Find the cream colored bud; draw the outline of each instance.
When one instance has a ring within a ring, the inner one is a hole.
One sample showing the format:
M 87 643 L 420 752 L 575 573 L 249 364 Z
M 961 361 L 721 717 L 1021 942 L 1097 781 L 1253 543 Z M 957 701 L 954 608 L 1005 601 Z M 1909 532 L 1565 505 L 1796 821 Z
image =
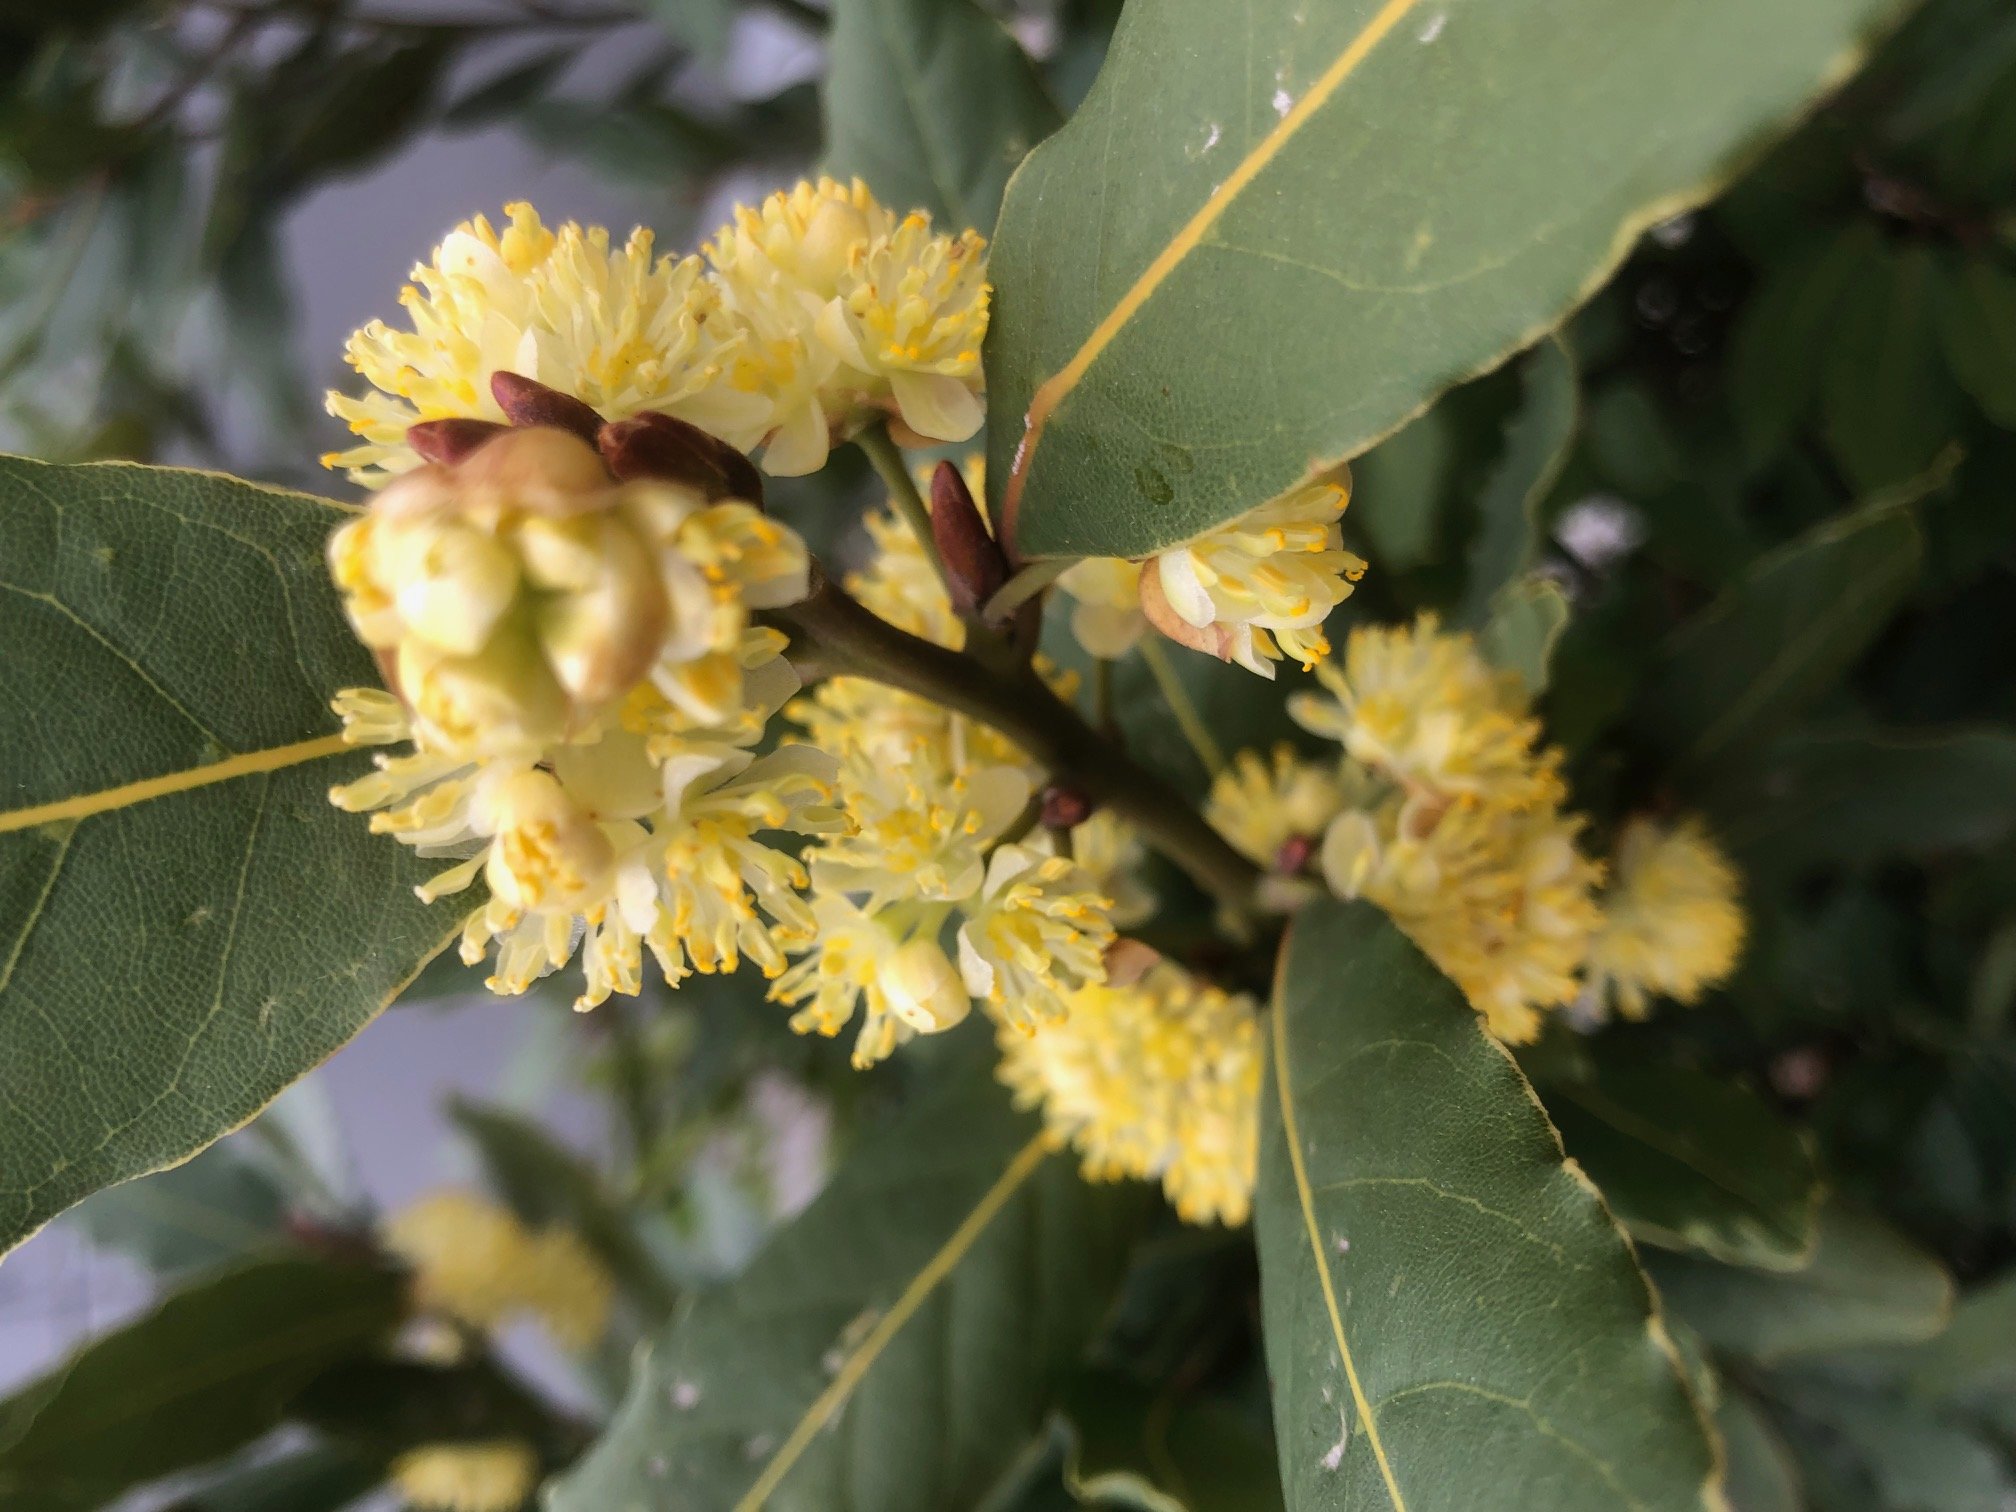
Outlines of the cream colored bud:
M 582 912 L 607 901 L 615 864 L 614 847 L 599 825 L 571 797 L 551 773 L 529 768 L 504 778 L 488 796 L 491 819 L 497 828 L 484 873 L 493 893 L 512 907 L 538 911 Z
M 443 521 L 388 528 L 379 535 L 390 538 L 396 569 L 387 576 L 400 617 L 411 634 L 443 651 L 457 655 L 474 655 L 488 642 L 519 592 L 519 566 L 508 548 L 491 533 L 469 525 Z
M 953 1028 L 970 1014 L 971 1001 L 958 973 L 942 948 L 933 940 L 919 938 L 900 947 L 883 961 L 877 981 L 892 1013 L 918 1033 L 932 1034 Z
M 541 659 L 529 636 L 509 629 L 472 657 L 451 656 L 411 638 L 397 648 L 397 684 L 428 744 L 442 751 L 486 755 L 537 750 L 563 737 L 567 729 L 569 710 L 565 692 Z
M 869 220 L 860 208 L 840 197 L 823 197 L 806 223 L 803 236 L 796 250 L 799 269 L 807 284 L 828 298 L 836 293 L 854 260 L 864 251 L 873 232 Z
M 1320 866 L 1326 882 L 1338 897 L 1358 898 L 1378 865 L 1380 846 L 1377 830 L 1370 816 L 1358 810 L 1350 810 L 1336 816 L 1325 833 L 1320 856 Z
M 598 452 L 578 436 L 557 428 L 542 426 L 511 430 L 479 448 L 452 470 L 458 507 L 466 513 L 512 512 L 558 519 L 607 507 L 616 486 Z

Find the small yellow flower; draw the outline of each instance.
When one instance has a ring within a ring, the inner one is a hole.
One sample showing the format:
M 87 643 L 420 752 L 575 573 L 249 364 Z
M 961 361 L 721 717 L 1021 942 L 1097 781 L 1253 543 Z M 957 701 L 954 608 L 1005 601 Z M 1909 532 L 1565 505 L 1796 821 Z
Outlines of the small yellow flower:
M 1108 916 L 1115 929 L 1125 929 L 1146 921 L 1156 910 L 1156 896 L 1140 877 L 1147 858 L 1146 848 L 1133 828 L 1106 809 L 1100 809 L 1070 831 L 1071 858 L 1086 875 L 1094 889 L 1109 900 Z M 1047 850 L 1053 846 L 1046 833 L 1033 837 L 1033 843 Z
M 451 1190 L 429 1195 L 386 1222 L 382 1236 L 388 1250 L 412 1268 L 416 1305 L 482 1331 L 492 1331 L 520 1313 L 537 1318 L 559 1343 L 571 1348 L 586 1348 L 605 1330 L 614 1293 L 613 1281 L 597 1259 L 573 1233 L 560 1227 L 529 1232 L 513 1214 L 471 1193 Z
M 963 720 L 940 746 L 914 748 L 908 761 L 879 760 L 864 751 L 849 752 L 841 769 L 840 788 L 852 830 L 828 839 L 811 860 L 817 886 L 867 895 L 872 910 L 900 897 L 953 903 L 970 897 L 981 888 L 989 846 L 1023 810 L 1032 796 L 1031 776 L 1019 765 L 980 765 L 967 758 Z
M 1263 1067 L 1256 1006 L 1250 998 L 1217 990 L 1167 962 L 1156 965 L 1134 987 L 1086 986 L 1071 995 L 1065 1015 L 1027 1030 L 1005 1022 L 999 1030 L 1000 1079 L 1012 1089 L 1018 1106 L 1039 1108 L 1053 1137 L 1079 1149 L 1088 1179 L 1158 1179 L 1184 1220 L 1242 1225 L 1249 1215 L 1257 1165 L 1259 1106 Z
M 876 615 L 903 630 L 951 649 L 960 649 L 965 643 L 965 625 L 956 612 L 928 553 L 904 519 L 891 508 L 870 511 L 863 520 L 874 551 L 868 565 L 842 579 L 845 589 Z
M 508 205 L 502 232 L 480 216 L 451 231 L 401 296 L 412 329 L 402 331 L 375 320 L 350 338 L 347 359 L 372 387 L 359 397 L 330 393 L 327 406 L 361 438 L 361 444 L 323 459 L 361 483 L 376 487 L 418 463 L 404 436 L 414 422 L 447 418 L 504 419 L 489 389 L 496 372 L 514 372 L 582 400 L 612 421 L 646 411 L 669 412 L 747 449 L 770 424 L 770 408 L 761 395 L 738 392 L 725 380 L 742 344 L 698 258 L 653 258 L 653 235 L 640 227 L 616 250 L 605 230 L 568 223 L 548 230 L 530 205 Z
M 1543 1010 L 1569 1004 L 1579 988 L 1578 973 L 1600 919 L 1593 893 L 1602 871 L 1575 847 L 1581 822 L 1549 803 L 1509 809 L 1462 799 L 1431 817 L 1396 795 L 1372 810 L 1350 808 L 1333 820 L 1320 851 L 1323 874 L 1338 897 L 1365 897 L 1378 905 L 1462 991 L 1493 1033 L 1509 1043 L 1526 1043 L 1538 1034 Z
M 1290 745 L 1279 744 L 1264 758 L 1255 750 L 1241 751 L 1214 780 L 1206 803 L 1206 818 L 1235 848 L 1265 870 L 1279 867 L 1290 844 L 1313 848 L 1346 799 L 1335 761 L 1325 763 L 1299 759 Z M 1300 870 L 1300 860 L 1288 870 Z
M 1526 690 L 1516 674 L 1498 671 L 1483 659 L 1470 635 L 1444 632 L 1433 614 L 1423 614 L 1412 626 L 1364 627 L 1351 632 L 1341 667 L 1326 664 L 1318 673 L 1329 695 L 1299 694 L 1290 699 L 1290 712 L 1307 730 L 1340 741 L 1350 757 L 1398 785 L 1422 803 L 1433 807 L 1460 797 L 1512 806 L 1557 801 L 1563 790 L 1553 762 L 1534 755 L 1541 729 L 1526 710 Z
M 536 1488 L 540 1469 L 538 1457 L 532 1446 L 512 1439 L 482 1442 L 429 1444 L 403 1453 L 393 1460 L 388 1474 L 392 1484 L 412 1507 L 430 1512 L 518 1512 Z
M 771 405 L 762 466 L 778 476 L 810 473 L 822 466 L 831 447 L 886 411 L 919 437 L 939 441 L 965 441 L 980 426 L 980 349 L 988 321 L 983 239 L 971 231 L 957 237 L 934 234 L 921 213 L 898 220 L 857 180 L 846 185 L 824 178 L 773 195 L 757 207 L 742 206 L 705 249 L 724 303 L 743 339 L 740 353 L 728 372 L 729 387 Z
M 1343 548 L 1339 521 L 1349 500 L 1348 482 L 1324 481 L 1297 488 L 1188 543 L 1156 555 L 1143 566 L 1140 582 L 1141 607 L 1152 624 L 1170 638 L 1273 679 L 1275 662 L 1285 655 L 1311 668 L 1331 650 L 1321 628 L 1329 613 L 1351 593 L 1368 564 Z
M 1024 1029 L 1064 1013 L 1067 993 L 1105 979 L 1104 954 L 1114 939 L 1109 900 L 1099 894 L 1091 877 L 1073 861 L 1016 844 L 1003 844 L 991 854 L 981 895 L 966 906 L 966 919 L 958 935 L 960 967 L 967 989 L 997 1016 Z
M 1629 822 L 1618 837 L 1610 885 L 1601 897 L 1603 919 L 1588 954 L 1589 994 L 1598 1006 L 1613 1006 L 1626 1019 L 1644 1018 L 1651 998 L 1660 995 L 1690 1005 L 1733 972 L 1747 932 L 1737 872 L 1697 819 L 1688 818 L 1669 828 L 1643 818 Z

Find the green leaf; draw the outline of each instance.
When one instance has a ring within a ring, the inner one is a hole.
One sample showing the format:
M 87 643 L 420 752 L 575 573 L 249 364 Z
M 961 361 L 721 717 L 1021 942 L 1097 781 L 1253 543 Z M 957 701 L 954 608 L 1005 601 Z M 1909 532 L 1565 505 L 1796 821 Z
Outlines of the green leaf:
M 1796 1459 L 1761 1407 L 1745 1393 L 1724 1383 L 1715 1419 L 1725 1450 L 1726 1491 L 1732 1512 L 1807 1512 Z
M 2011 1357 L 2010 1340 L 2016 1337 L 2016 1271 L 1969 1291 L 1955 1306 L 1949 1326 L 1942 1333 L 1914 1351 L 1908 1367 L 1910 1388 L 1920 1395 L 1946 1401 L 1969 1402 L 1988 1397 L 2016 1399 L 2016 1357 Z
M 549 94 L 579 56 L 574 48 L 562 48 L 540 53 L 502 69 L 464 91 L 443 111 L 442 120 L 445 127 L 464 130 L 508 120 L 526 105 Z
M 476 1145 L 491 1185 L 521 1219 L 533 1226 L 563 1225 L 576 1231 L 641 1307 L 655 1318 L 668 1314 L 677 1298 L 675 1290 L 591 1165 L 556 1141 L 543 1127 L 506 1111 L 457 1099 L 451 1105 L 451 1116 Z
M 775 1506 L 798 1512 L 863 1506 L 883 1512 L 966 1512 L 1005 1473 L 1053 1404 L 1061 1375 L 1076 1362 L 1115 1291 L 1143 1193 L 1140 1188 L 1086 1186 L 1068 1154 L 1052 1154 L 1033 1119 L 1010 1110 L 1006 1096 L 977 1072 L 939 1077 L 937 1090 L 853 1154 L 818 1200 L 769 1243 L 739 1278 L 698 1297 L 678 1322 L 655 1338 L 624 1405 L 602 1442 L 549 1493 L 551 1512 Z
M 1942 265 L 1938 309 L 1939 333 L 1951 372 L 1997 426 L 2016 430 L 2016 327 L 2016 276 L 1986 256 L 1969 256 L 1955 273 Z
M 1822 1470 L 1813 1477 L 1813 1506 L 1833 1512 L 1858 1492 L 1874 1499 L 1868 1504 L 1888 1512 L 2003 1512 L 2016 1488 L 2001 1457 L 1984 1438 L 1916 1403 L 1875 1392 L 1818 1381 L 1803 1381 L 1776 1389 L 1795 1424 L 1803 1422 L 1807 1431 L 1797 1437 L 1807 1465 Z
M 1537 696 L 1547 688 L 1551 658 L 1570 620 L 1568 599 L 1558 581 L 1536 574 L 1506 585 L 1492 600 L 1490 614 L 1478 636 L 1478 645 L 1485 658 L 1498 667 L 1518 673 L 1532 695 Z
M 1767 1364 L 1798 1356 L 1879 1345 L 1918 1342 L 1936 1335 L 1946 1324 L 1952 1301 L 1952 1282 L 1938 1262 L 1882 1221 L 1837 1201 L 1822 1208 L 1819 1242 L 1810 1265 L 1796 1273 L 1776 1274 L 1670 1254 L 1648 1255 L 1647 1265 L 1668 1305 L 1714 1348 Z
M 218 1475 L 199 1490 L 172 1504 L 167 1512 L 342 1512 L 384 1481 L 384 1466 L 350 1451 L 319 1444 L 278 1459 L 263 1458 L 249 1466 Z
M 839 0 L 834 4 L 824 102 L 830 167 L 838 174 L 862 176 L 882 201 L 900 213 L 913 208 L 928 210 L 944 229 L 991 231 L 1009 175 L 1031 148 L 1060 124 L 1061 116 L 1019 45 L 998 21 L 969 0 Z
M 1941 356 L 1934 302 L 1938 271 L 1931 249 L 1912 245 L 1897 253 L 1881 255 L 1859 272 L 1830 334 L 1822 363 L 1821 400 L 1824 429 L 1832 453 L 1854 490 L 1865 492 L 1900 484 L 1927 468 L 1958 431 L 1957 397 Z
M 1639 694 L 1640 722 L 1647 737 L 1666 751 L 1675 769 L 1694 769 L 1768 736 L 1833 687 L 1869 646 L 1903 601 L 1915 578 L 1921 551 L 1920 536 L 1904 497 L 1888 498 L 1826 522 L 1759 559 L 1709 606 L 1684 623 L 1666 640 Z M 1930 483 L 1908 490 L 1915 499 Z
M 1491 620 L 1495 600 L 1535 566 L 1543 536 L 1538 510 L 1561 475 L 1573 445 L 1580 414 L 1576 364 L 1564 341 L 1557 337 L 1540 344 L 1523 364 L 1521 403 L 1506 430 L 1504 450 L 1479 499 L 1479 522 L 1470 548 L 1464 597 L 1455 619 L 1460 624 L 1480 628 Z
M 1925 856 L 1952 850 L 1983 850 L 2001 843 L 2016 826 L 2016 729 L 1979 729 L 1801 732 L 1771 742 L 1740 770 L 1730 772 L 1706 797 L 1720 835 L 1732 849 L 1778 869 L 1825 862 L 1869 862 L 1896 855 Z
M 1581 1164 L 1634 1239 L 1663 1248 L 1697 1251 L 1726 1262 L 1774 1270 L 1795 1270 L 1811 1262 L 1817 1242 L 1822 1185 L 1809 1138 L 1786 1124 L 1755 1093 L 1726 1077 L 1643 1058 L 1643 1046 L 1628 1056 L 1614 1047 L 1594 1057 L 1591 1076 L 1546 1087 L 1545 1101 L 1570 1155 Z
M 1163 1399 L 1117 1371 L 1089 1371 L 1074 1382 L 1063 1409 L 1074 1433 L 1074 1446 L 1066 1467 L 1066 1482 L 1086 1505 L 1131 1507 L 1141 1512 L 1280 1512 L 1283 1504 L 1273 1448 L 1266 1435 L 1229 1406 L 1208 1401 Z
M 132 1324 L 93 1342 L 57 1371 L 0 1405 L 0 1498 L 11 1512 L 62 1512 L 96 1507 L 121 1491 L 227 1455 L 278 1425 L 296 1393 L 331 1365 L 369 1353 L 386 1339 L 404 1315 L 404 1281 L 391 1271 L 294 1256 L 257 1260 L 184 1289 Z
M 1273 1075 L 1265 1102 L 1256 1215 L 1267 1349 L 1283 1478 L 1290 1508 L 1507 1509 L 1697 1509 L 1712 1502 L 1715 1465 L 1707 1428 L 1626 1238 L 1562 1148 L 1520 1071 L 1455 988 L 1370 904 L 1324 902 L 1304 910 L 1289 933 L 1272 1020 Z
M 174 1275 L 241 1258 L 273 1245 L 285 1235 L 289 1197 L 267 1165 L 247 1155 L 238 1140 L 212 1146 L 184 1164 L 94 1194 L 69 1215 L 95 1245 L 127 1253 L 157 1273 Z
M 1881 237 L 1873 223 L 1859 219 L 1837 235 L 1772 267 L 1756 293 L 1744 302 L 1733 337 L 1729 369 L 1730 400 L 1751 457 L 1763 460 L 1781 448 L 1817 402 L 1823 363 L 1819 360 L 1857 277 L 1880 257 Z
M 997 310 L 989 344 L 989 484 L 1007 534 L 1024 555 L 1144 554 L 1214 526 L 1390 433 L 1445 389 L 1534 343 L 1601 283 L 1644 229 L 1708 197 L 1771 132 L 1854 66 L 1893 0 L 1783 0 L 1762 17 L 1753 0 L 1700 0 L 1683 8 L 1576 0 L 1545 6 L 1447 4 L 1445 0 L 1253 0 L 1133 0 L 1124 10 L 1100 79 L 1076 117 L 1019 169 L 1007 192 L 991 264 Z
M 327 788 L 366 769 L 367 757 L 342 746 L 326 701 L 339 686 L 374 683 L 375 670 L 344 624 L 322 560 L 323 540 L 345 514 L 325 501 L 203 473 L 108 464 L 61 467 L 8 458 L 0 459 L 0 636 L 10 663 L 0 689 L 0 921 L 0 1248 L 13 1244 L 90 1191 L 179 1162 L 238 1125 L 358 1031 L 442 943 L 453 922 L 415 900 L 411 886 L 438 868 L 328 805 Z

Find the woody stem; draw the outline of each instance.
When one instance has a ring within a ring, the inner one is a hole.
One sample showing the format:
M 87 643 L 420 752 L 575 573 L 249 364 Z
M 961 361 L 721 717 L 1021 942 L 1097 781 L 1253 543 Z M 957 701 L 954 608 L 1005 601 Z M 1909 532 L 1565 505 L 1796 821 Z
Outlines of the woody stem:
M 764 616 L 828 671 L 864 677 L 931 700 L 998 729 L 1061 783 L 1076 789 L 1133 825 L 1145 840 L 1228 906 L 1243 910 L 1259 877 L 1258 869 L 1220 836 L 1171 785 L 1132 760 L 1114 741 L 1094 730 L 1027 666 L 997 667 L 907 633 L 875 616 L 815 570 L 814 588 L 807 600 Z

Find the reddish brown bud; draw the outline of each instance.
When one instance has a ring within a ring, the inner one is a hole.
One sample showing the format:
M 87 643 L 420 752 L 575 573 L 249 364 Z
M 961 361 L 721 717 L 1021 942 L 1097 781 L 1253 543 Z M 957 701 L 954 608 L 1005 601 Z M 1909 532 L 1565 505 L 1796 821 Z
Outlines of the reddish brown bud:
M 1282 874 L 1292 876 L 1304 871 L 1315 852 L 1316 844 L 1312 838 L 1301 834 L 1290 837 L 1281 844 L 1275 859 L 1275 870 Z
M 947 573 L 955 610 L 964 617 L 976 614 L 1005 582 L 1009 573 L 1007 561 L 984 521 L 958 467 L 949 462 L 940 462 L 931 479 L 930 512 L 933 538 Z
M 586 403 L 536 381 L 514 373 L 501 371 L 493 374 L 490 386 L 493 397 L 512 425 L 521 427 L 548 426 L 570 431 L 592 445 L 602 424 L 602 417 Z
M 1044 790 L 1041 800 L 1040 821 L 1045 828 L 1056 830 L 1067 830 L 1085 822 L 1094 811 L 1094 804 L 1086 794 L 1074 788 L 1053 784 Z
M 509 428 L 499 423 L 480 419 L 453 418 L 420 422 L 408 427 L 407 442 L 425 462 L 454 466 L 484 444 Z
M 601 426 L 596 440 L 611 472 L 620 480 L 644 478 L 680 483 L 701 490 L 710 501 L 730 497 L 761 505 L 764 496 L 761 476 L 745 454 L 704 430 L 664 413 L 649 412 Z

